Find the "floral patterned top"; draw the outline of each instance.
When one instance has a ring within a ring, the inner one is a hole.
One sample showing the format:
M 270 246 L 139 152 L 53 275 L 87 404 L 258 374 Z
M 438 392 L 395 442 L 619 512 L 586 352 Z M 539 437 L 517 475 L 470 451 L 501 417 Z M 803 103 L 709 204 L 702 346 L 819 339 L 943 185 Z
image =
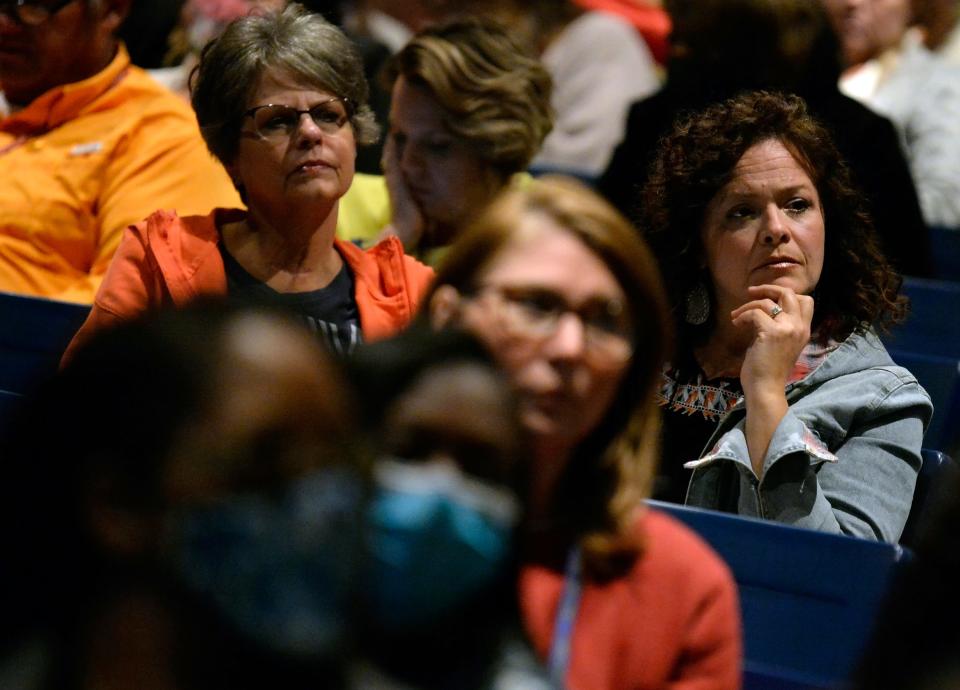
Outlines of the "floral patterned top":
M 709 379 L 692 355 L 677 365 L 667 362 L 661 373 L 661 384 L 657 396 L 657 403 L 664 408 L 661 467 L 654 487 L 653 498 L 682 503 L 691 471 L 683 467 L 684 463 L 697 459 L 705 452 L 707 443 L 720 420 L 743 399 L 743 392 L 738 378 L 719 378 Z M 839 342 L 831 341 L 824 346 L 812 341 L 806 346 L 799 357 L 787 384 L 803 379 L 819 366 L 830 352 L 839 346 Z

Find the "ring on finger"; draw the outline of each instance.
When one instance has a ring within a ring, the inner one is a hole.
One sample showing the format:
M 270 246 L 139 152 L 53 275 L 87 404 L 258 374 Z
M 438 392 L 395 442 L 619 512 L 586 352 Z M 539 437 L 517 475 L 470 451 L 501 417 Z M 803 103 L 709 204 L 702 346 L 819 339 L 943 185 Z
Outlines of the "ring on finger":
M 782 307 L 778 304 L 775 304 L 770 311 L 770 317 L 775 318 L 783 311 Z

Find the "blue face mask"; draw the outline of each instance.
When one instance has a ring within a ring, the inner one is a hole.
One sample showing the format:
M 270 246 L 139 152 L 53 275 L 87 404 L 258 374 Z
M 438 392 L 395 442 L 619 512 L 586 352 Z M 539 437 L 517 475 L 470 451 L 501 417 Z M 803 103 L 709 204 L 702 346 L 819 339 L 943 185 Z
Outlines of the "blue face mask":
M 235 495 L 210 504 L 186 508 L 173 514 L 168 521 L 167 557 L 176 577 L 191 590 L 207 599 L 233 627 L 246 637 L 280 654 L 304 658 L 322 657 L 335 652 L 344 634 L 350 588 L 357 564 L 362 486 L 359 478 L 345 471 L 325 470 L 294 480 L 279 496 Z
M 373 622 L 385 629 L 396 631 L 430 624 L 498 581 L 511 555 L 513 535 L 519 516 L 519 507 L 516 497 L 506 488 L 493 486 L 464 474 L 449 462 L 411 462 L 383 459 L 376 464 L 374 471 L 376 492 L 368 511 L 368 555 L 364 593 Z

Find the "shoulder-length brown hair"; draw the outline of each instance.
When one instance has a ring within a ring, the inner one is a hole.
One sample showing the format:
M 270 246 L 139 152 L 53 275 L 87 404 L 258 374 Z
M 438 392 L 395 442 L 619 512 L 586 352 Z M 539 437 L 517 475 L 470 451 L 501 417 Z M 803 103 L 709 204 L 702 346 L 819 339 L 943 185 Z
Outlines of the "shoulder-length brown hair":
M 907 301 L 898 294 L 902 280 L 884 257 L 863 197 L 854 187 L 850 172 L 827 131 L 808 111 L 805 103 L 800 97 L 763 91 L 745 93 L 677 119 L 671 132 L 661 142 L 640 195 L 639 221 L 658 256 L 676 318 L 682 348 L 702 342 L 716 325 L 713 316 L 700 327 L 683 322 L 684 299 L 697 282 L 711 283 L 703 268 L 702 230 L 708 203 L 730 181 L 735 165 L 750 147 L 773 138 L 783 143 L 810 176 L 820 196 L 826 227 L 823 270 L 815 292 L 815 312 L 811 329 L 819 341 L 839 340 L 875 325 L 882 327 L 903 319 Z
M 543 214 L 581 241 L 603 261 L 625 292 L 636 332 L 633 355 L 615 398 L 597 428 L 578 446 L 562 480 L 553 506 L 554 516 L 565 522 L 582 547 L 585 565 L 595 576 L 610 576 L 632 562 L 643 545 L 635 538 L 633 522 L 638 508 L 649 494 L 659 455 L 659 412 L 653 396 L 671 341 L 672 329 L 666 296 L 654 256 L 631 224 L 607 202 L 578 181 L 558 176 L 545 176 L 522 187 L 512 187 L 502 193 L 453 245 L 442 263 L 426 304 L 439 287 L 449 285 L 465 295 L 473 292 L 490 262 L 511 240 L 523 214 Z

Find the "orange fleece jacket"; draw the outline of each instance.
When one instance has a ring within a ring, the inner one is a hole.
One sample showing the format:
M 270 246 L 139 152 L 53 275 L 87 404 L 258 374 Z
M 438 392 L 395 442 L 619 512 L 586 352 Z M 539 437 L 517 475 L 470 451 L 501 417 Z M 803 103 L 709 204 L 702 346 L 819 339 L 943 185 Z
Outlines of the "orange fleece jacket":
M 234 209 L 217 209 L 206 216 L 180 217 L 171 211 L 156 211 L 145 220 L 128 228 L 94 301 L 90 314 L 68 347 L 64 361 L 97 330 L 147 311 L 169 306 L 182 306 L 200 295 L 225 295 L 227 290 L 226 274 L 219 248 L 219 225 L 242 217 L 246 212 Z M 402 243 L 395 237 L 390 237 L 365 251 L 350 243 L 335 239 L 334 245 L 353 273 L 361 330 L 367 342 L 394 334 L 411 320 L 434 275 L 433 270 L 403 253 Z

